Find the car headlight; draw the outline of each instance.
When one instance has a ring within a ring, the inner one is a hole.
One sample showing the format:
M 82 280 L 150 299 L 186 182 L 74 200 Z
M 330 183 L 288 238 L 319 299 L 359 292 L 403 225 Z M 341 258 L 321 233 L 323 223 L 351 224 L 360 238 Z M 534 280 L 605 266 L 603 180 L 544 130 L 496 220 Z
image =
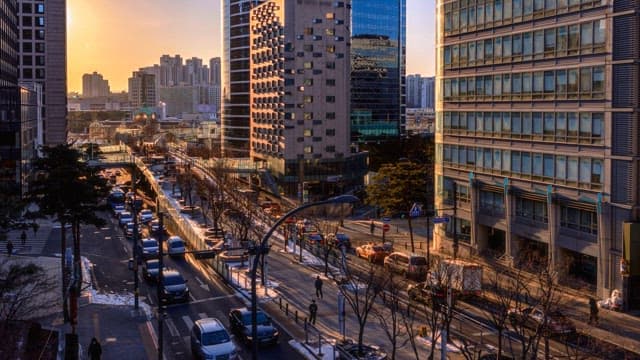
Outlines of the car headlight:
M 275 330 L 273 333 L 274 338 L 275 337 L 278 337 L 279 335 L 279 331 Z

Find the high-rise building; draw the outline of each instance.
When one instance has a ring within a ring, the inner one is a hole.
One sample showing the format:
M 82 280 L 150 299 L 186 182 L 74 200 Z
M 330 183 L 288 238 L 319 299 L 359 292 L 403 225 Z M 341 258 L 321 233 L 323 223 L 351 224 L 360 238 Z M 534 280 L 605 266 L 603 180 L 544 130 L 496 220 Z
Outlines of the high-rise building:
M 83 97 L 107 97 L 110 93 L 110 89 L 109 85 L 108 80 L 104 79 L 102 75 L 96 72 L 91 73 L 93 74 L 84 74 L 82 78 L 83 84 Z
M 223 19 L 223 50 L 222 66 L 223 72 L 221 97 L 222 96 L 221 126 L 222 130 L 221 137 L 222 155 L 229 157 L 249 157 L 249 139 L 250 135 L 249 114 L 250 110 L 249 105 L 249 35 L 250 11 L 252 7 L 262 2 L 264 0 L 221 0 Z
M 220 86 L 221 84 L 221 58 L 219 57 L 214 57 L 216 58 L 211 58 L 209 64 L 210 74 L 210 78 L 209 80 L 210 84 Z
M 43 89 L 43 106 L 42 110 L 43 128 L 43 140 L 46 145 L 53 145 L 67 142 L 67 123 L 66 119 L 67 111 L 66 56 L 66 0 L 18 0 L 18 19 L 20 48 L 19 49 L 19 78 L 21 82 L 26 83 L 35 82 L 41 84 Z
M 146 73 L 143 71 L 134 71 L 132 75 L 128 80 L 128 87 L 129 99 L 132 108 L 146 108 L 155 107 L 158 101 L 155 75 Z
M 406 0 L 352 0 L 351 33 L 351 140 L 360 142 L 400 136 L 405 133 L 405 67 Z
M 406 78 L 406 108 L 419 108 L 421 103 L 420 100 L 421 96 L 422 80 L 423 78 L 419 75 L 407 75 Z
M 639 213 L 638 138 L 639 28 L 636 15 L 637 2 L 607 1 L 580 1 L 495 0 L 486 2 L 448 1 L 438 0 L 436 136 L 436 208 L 454 208 L 441 213 L 452 217 L 447 226 L 436 226 L 435 247 L 456 252 L 461 256 L 478 255 L 493 256 L 520 268 L 532 268 L 549 263 L 559 272 L 562 283 L 596 290 L 599 296 L 608 296 L 612 289 L 622 289 L 625 294 L 638 298 L 639 252 L 631 249 L 637 245 Z M 626 278 L 629 261 L 632 265 L 628 285 Z
M 265 163 L 281 189 L 288 194 L 300 194 L 301 200 L 311 200 L 314 195 L 327 195 L 353 185 L 361 185 L 366 168 L 366 157 L 361 154 L 353 154 L 350 147 L 349 100 L 349 1 L 331 2 L 320 2 L 316 0 L 270 0 L 251 9 L 250 58 L 250 79 L 251 159 Z M 303 195 L 308 192 L 309 198 Z
M 435 108 L 435 77 L 423 77 L 421 82 L 420 103 L 420 108 L 427 109 L 431 109 L 432 112 Z

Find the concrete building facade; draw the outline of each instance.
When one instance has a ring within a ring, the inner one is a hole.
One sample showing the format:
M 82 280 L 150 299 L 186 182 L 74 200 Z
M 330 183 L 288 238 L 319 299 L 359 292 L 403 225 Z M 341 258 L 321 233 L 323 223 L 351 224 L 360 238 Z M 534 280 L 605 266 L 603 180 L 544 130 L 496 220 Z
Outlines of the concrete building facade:
M 19 52 L 19 78 L 22 83 L 35 82 L 42 85 L 43 93 L 43 104 L 41 116 L 43 121 L 43 140 L 45 145 L 53 145 L 67 143 L 67 112 L 66 53 L 66 0 L 18 0 Z
M 336 186 L 347 186 L 360 182 L 366 170 L 365 157 L 360 154 L 353 154 L 350 147 L 349 98 L 350 57 L 349 52 L 349 31 L 350 1 L 330 2 L 311 0 L 271 0 L 251 9 L 250 60 L 251 78 L 250 83 L 251 159 L 265 163 L 283 191 L 289 194 L 308 192 L 311 196 L 340 190 Z
M 461 256 L 491 256 L 517 267 L 534 269 L 549 262 L 559 271 L 561 282 L 606 296 L 614 289 L 622 289 L 628 299 L 639 298 L 640 255 L 629 250 L 639 237 L 628 227 L 639 220 L 638 139 L 638 19 L 633 10 L 639 8 L 636 1 L 571 1 L 497 0 L 487 1 L 439 0 L 437 4 L 436 207 L 452 219 L 447 225 L 437 225 L 434 234 L 436 247 Z M 623 270 L 630 260 L 633 271 Z
M 87 97 L 108 97 L 110 94 L 110 89 L 108 80 L 104 79 L 102 75 L 96 72 L 91 73 L 93 74 L 84 74 L 82 78 L 83 88 L 82 96 L 86 98 Z
M 133 109 L 154 107 L 157 106 L 158 101 L 156 83 L 155 75 L 147 73 L 143 71 L 134 71 L 132 75 L 128 80 L 128 93 L 130 104 Z

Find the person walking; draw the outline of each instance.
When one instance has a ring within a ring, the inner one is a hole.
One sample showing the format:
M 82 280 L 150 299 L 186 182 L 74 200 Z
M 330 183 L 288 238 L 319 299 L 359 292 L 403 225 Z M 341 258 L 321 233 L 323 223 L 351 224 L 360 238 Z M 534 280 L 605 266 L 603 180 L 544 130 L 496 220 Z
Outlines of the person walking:
M 598 313 L 599 311 L 596 300 L 592 297 L 589 297 L 590 316 L 589 320 L 589 324 L 593 324 L 597 325 L 599 324 Z
M 23 246 L 25 246 L 26 242 L 27 236 L 24 230 L 23 230 L 20 236 L 21 244 Z
M 6 246 L 7 253 L 10 258 L 13 252 L 14 246 L 11 240 L 8 240 Z
M 91 341 L 90 345 L 88 349 L 88 353 L 90 360 L 100 360 L 102 352 L 101 346 L 97 339 L 94 336 Z
M 315 300 L 313 299 L 312 298 L 312 302 L 309 306 L 309 315 L 310 313 L 309 319 L 309 323 L 310 323 L 315 325 L 316 321 L 316 316 L 318 308 L 318 307 Z
M 319 275 L 318 275 L 315 281 L 316 297 L 322 299 L 323 297 L 322 289 L 323 283 Z
M 375 226 L 373 219 L 372 221 L 371 219 L 370 226 L 370 234 L 372 235 L 374 234 Z

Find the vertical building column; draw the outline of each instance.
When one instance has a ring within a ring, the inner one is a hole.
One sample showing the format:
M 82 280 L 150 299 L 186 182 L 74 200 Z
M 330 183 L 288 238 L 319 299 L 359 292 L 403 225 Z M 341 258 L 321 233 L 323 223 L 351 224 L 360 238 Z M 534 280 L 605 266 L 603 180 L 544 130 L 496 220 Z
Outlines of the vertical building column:
M 602 197 L 602 193 L 598 193 L 596 205 L 597 217 L 597 239 L 599 249 L 597 263 L 597 296 L 604 297 L 608 296 L 608 290 L 614 286 L 607 281 L 610 272 L 614 267 L 610 266 L 613 257 L 609 250 L 611 247 L 608 243 L 606 233 L 607 235 L 609 229 L 606 226 L 604 206 Z M 628 289 L 623 289 L 623 294 L 626 290 Z
M 548 184 L 547 188 L 547 192 L 548 226 L 549 239 L 548 240 L 548 258 L 549 264 L 553 266 L 554 269 L 556 269 L 559 262 L 559 250 L 557 246 L 557 232 L 558 227 L 557 212 L 556 207 L 553 201 L 553 186 Z
M 478 248 L 477 234 L 478 230 L 477 217 L 476 212 L 478 205 L 478 195 L 476 183 L 473 172 L 469 172 L 469 180 L 468 184 L 469 190 L 470 212 L 471 234 L 471 240 L 470 244 L 473 250 L 474 248 L 478 254 L 482 249 Z
M 509 179 L 505 177 L 504 182 L 504 196 L 505 218 L 506 225 L 505 238 L 505 252 L 504 257 L 505 261 L 508 266 L 513 266 L 514 260 L 513 262 L 514 257 L 512 243 L 512 220 L 513 198 L 512 192 L 510 190 L 511 187 L 509 183 Z

